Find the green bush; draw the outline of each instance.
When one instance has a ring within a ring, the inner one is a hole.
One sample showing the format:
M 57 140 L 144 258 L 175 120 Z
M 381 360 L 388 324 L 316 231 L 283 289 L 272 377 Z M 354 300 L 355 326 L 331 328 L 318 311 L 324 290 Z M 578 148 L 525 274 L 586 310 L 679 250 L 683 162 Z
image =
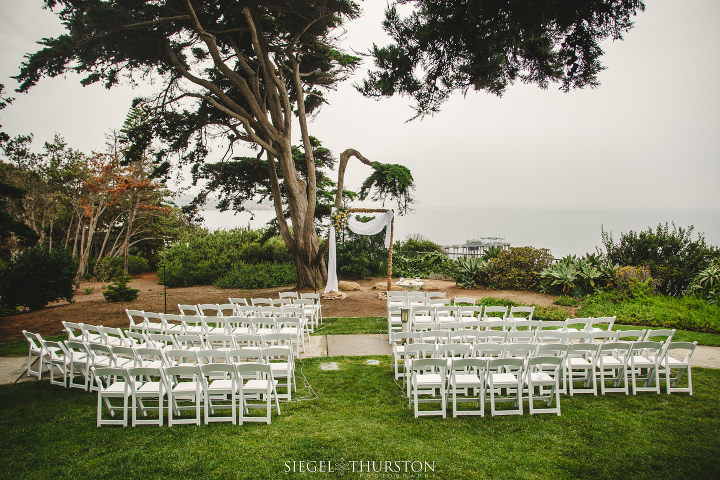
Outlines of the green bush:
M 720 262 L 715 260 L 712 264 L 700 272 L 693 280 L 687 292 L 707 301 L 712 304 L 716 304 L 720 305 Z
M 117 278 L 115 283 L 108 285 L 107 289 L 103 291 L 103 295 L 108 302 L 127 302 L 136 300 L 141 290 L 131 288 L 126 285 L 130 281 L 130 276 L 122 275 Z
M 266 262 L 259 264 L 247 264 L 237 267 L 216 281 L 214 285 L 220 288 L 248 289 L 271 288 L 289 285 L 297 282 L 297 275 L 294 263 L 276 263 Z
M 602 240 L 606 250 L 605 256 L 612 262 L 624 266 L 637 266 L 649 268 L 651 276 L 656 280 L 658 292 L 666 295 L 677 296 L 684 294 L 696 275 L 718 256 L 718 248 L 706 245 L 703 235 L 698 235 L 697 240 L 692 240 L 693 225 L 686 229 L 676 227 L 673 222 L 671 231 L 666 221 L 664 226 L 660 223 L 655 232 L 651 229 L 637 233 L 633 231 L 622 235 L 616 244 L 609 232 L 602 231 Z
M 569 255 L 546 268 L 541 273 L 541 291 L 552 293 L 570 294 L 576 297 L 580 297 L 603 288 L 610 289 L 617 286 L 619 266 L 603 263 L 599 255 L 588 254 L 584 257 L 579 258 L 574 255 Z
M 124 257 L 104 257 L 95 261 L 94 272 L 96 278 L 101 281 L 108 281 L 116 277 L 124 274 Z M 149 263 L 147 259 L 133 255 L 130 255 L 128 259 L 128 274 L 132 276 L 139 275 L 149 270 Z
M 507 250 L 503 250 L 496 258 L 489 260 L 487 268 L 487 287 L 497 289 L 526 290 L 538 290 L 540 286 L 540 275 L 543 270 L 551 265 L 553 258 L 548 249 L 538 249 L 531 247 L 512 247 Z
M 443 253 L 443 250 L 441 246 L 422 236 L 418 235 L 407 236 L 406 241 L 397 241 L 393 246 L 394 252 L 436 252 Z
M 37 310 L 45 307 L 48 303 L 61 299 L 72 301 L 74 290 L 74 284 L 77 271 L 77 262 L 69 249 L 56 248 L 51 251 L 45 246 L 35 246 L 26 249 L 20 253 L 7 264 L 0 273 L 0 303 L 5 312 L 12 313 L 22 306 L 31 310 Z
M 208 285 L 215 283 L 242 265 L 275 263 L 284 264 L 293 261 L 293 257 L 279 236 L 264 240 L 265 231 L 246 228 L 210 232 L 204 229 L 197 229 L 186 233 L 176 242 L 164 251 L 164 256 L 159 263 L 158 268 L 160 283 L 172 287 L 192 286 L 197 284 Z
M 451 260 L 442 252 L 434 251 L 432 252 L 400 252 L 393 254 L 393 276 L 398 277 L 429 277 L 433 275 L 446 276 L 452 276 L 455 269 L 455 262 Z
M 580 300 L 574 297 L 572 297 L 565 295 L 563 295 L 559 297 L 553 302 L 555 305 L 575 307 L 580 305 Z

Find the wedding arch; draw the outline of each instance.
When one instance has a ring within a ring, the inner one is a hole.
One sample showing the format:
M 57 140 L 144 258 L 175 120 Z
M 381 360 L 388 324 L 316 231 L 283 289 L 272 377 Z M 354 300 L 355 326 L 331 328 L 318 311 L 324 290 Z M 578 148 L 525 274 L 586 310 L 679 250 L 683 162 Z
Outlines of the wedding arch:
M 387 290 L 390 291 L 391 287 L 392 264 L 393 254 L 394 216 L 393 210 L 383 209 L 373 209 L 352 208 L 343 210 L 347 217 L 345 220 L 344 225 L 354 233 L 361 235 L 374 235 L 381 232 L 384 227 L 386 231 L 385 238 L 385 246 L 388 250 Z M 335 226 L 331 224 L 328 242 L 329 242 L 328 279 L 324 293 L 338 292 L 337 266 L 336 253 L 336 230 Z M 368 222 L 362 222 L 356 219 L 351 215 L 355 213 L 383 213 Z

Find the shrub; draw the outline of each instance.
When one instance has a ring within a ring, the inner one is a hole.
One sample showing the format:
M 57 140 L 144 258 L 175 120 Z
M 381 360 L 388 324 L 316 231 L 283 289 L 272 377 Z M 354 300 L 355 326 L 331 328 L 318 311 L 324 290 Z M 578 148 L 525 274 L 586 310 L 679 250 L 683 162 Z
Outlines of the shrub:
M 434 252 L 443 253 L 443 250 L 441 246 L 420 235 L 413 235 L 407 237 L 405 241 L 399 241 L 394 244 L 393 249 L 396 252 Z
M 107 289 L 103 291 L 103 295 L 108 302 L 125 302 L 134 301 L 138 297 L 140 290 L 131 288 L 126 285 L 130 281 L 130 277 L 126 275 L 122 275 L 117 278 L 115 283 L 108 285 Z
M 565 295 L 562 295 L 556 299 L 553 303 L 556 305 L 564 306 L 575 307 L 580 305 L 580 300 L 576 298 Z
M 676 296 L 681 295 L 687 290 L 693 279 L 718 253 L 718 248 L 706 245 L 703 235 L 698 235 L 697 240 L 692 240 L 693 225 L 686 229 L 676 227 L 674 222 L 670 231 L 667 221 L 664 226 L 660 223 L 654 233 L 651 229 L 637 233 L 633 231 L 622 235 L 616 245 L 610 233 L 602 231 L 602 240 L 606 250 L 605 256 L 612 262 L 624 266 L 634 266 L 647 267 L 657 283 L 658 292 L 667 295 Z
M 216 281 L 214 285 L 219 288 L 251 289 L 268 288 L 284 286 L 297 282 L 297 275 L 294 263 L 276 263 L 266 262 L 259 264 L 247 264 L 237 267 Z
M 488 261 L 482 258 L 474 257 L 459 257 L 455 263 L 454 275 L 453 278 L 459 287 L 467 289 L 486 284 L 487 280 L 487 275 Z
M 603 288 L 614 288 L 617 283 L 617 272 L 620 266 L 602 263 L 598 255 L 588 254 L 584 257 L 579 258 L 574 255 L 569 255 L 548 267 L 541 272 L 541 290 L 547 292 L 553 292 L 573 295 L 577 298 Z
M 553 258 L 548 249 L 538 249 L 531 247 L 512 247 L 508 250 L 504 250 L 495 258 L 488 261 L 487 274 L 487 286 L 496 289 L 529 290 L 538 290 L 540 286 L 540 275 L 543 270 L 551 265 Z
M 688 290 L 688 293 L 705 300 L 712 304 L 716 304 L 720 305 L 720 262 L 716 261 L 700 272 L 694 279 Z
M 104 257 L 95 261 L 94 271 L 95 277 L 101 281 L 108 281 L 116 277 L 124 274 L 124 257 Z M 128 274 L 132 276 L 139 275 L 149 270 L 149 263 L 147 259 L 133 255 L 128 256 Z
M 164 255 L 159 264 L 160 283 L 172 287 L 191 286 L 197 284 L 209 285 L 218 281 L 228 273 L 244 265 L 274 263 L 288 263 L 293 261 L 293 257 L 280 237 L 264 238 L 265 231 L 246 228 L 210 232 L 204 229 L 197 229 L 186 233 L 175 243 L 165 250 Z
M 68 249 L 56 248 L 51 251 L 45 246 L 34 246 L 23 251 L 14 258 L 0 273 L 0 302 L 5 312 L 10 313 L 16 311 L 18 307 L 25 307 L 31 310 L 37 310 L 45 307 L 48 303 L 61 299 L 72 301 L 74 290 L 74 284 L 77 271 L 77 261 Z
M 400 277 L 429 277 L 433 275 L 446 276 L 452 276 L 454 269 L 455 262 L 451 261 L 443 252 L 434 251 L 432 252 L 404 252 L 393 254 L 393 276 Z

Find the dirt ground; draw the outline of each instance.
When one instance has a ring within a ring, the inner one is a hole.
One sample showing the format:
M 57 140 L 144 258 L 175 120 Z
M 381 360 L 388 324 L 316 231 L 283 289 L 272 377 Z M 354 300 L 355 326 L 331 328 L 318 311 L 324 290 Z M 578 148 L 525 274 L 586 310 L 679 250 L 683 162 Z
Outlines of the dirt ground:
M 4 342 L 23 339 L 22 329 L 48 336 L 62 334 L 62 320 L 114 327 L 126 327 L 128 322 L 124 309 L 134 309 L 155 312 L 164 312 L 167 298 L 167 313 L 179 313 L 177 304 L 227 303 L 229 297 L 261 298 L 277 298 L 279 292 L 293 291 L 295 287 L 285 287 L 255 290 L 222 289 L 211 286 L 201 286 L 167 289 L 167 297 L 164 296 L 164 287 L 157 283 L 158 279 L 155 274 L 146 274 L 130 281 L 129 286 L 140 290 L 140 296 L 133 302 L 112 303 L 105 301 L 102 291 L 108 284 L 96 282 L 83 282 L 75 295 L 73 303 L 58 302 L 38 311 L 0 318 L 0 342 Z M 371 288 L 385 279 L 372 278 L 358 281 L 360 291 L 347 291 L 348 297 L 342 300 L 323 300 L 323 316 L 328 317 L 384 316 L 386 312 L 385 300 L 378 297 L 379 290 Z M 437 288 L 433 291 L 446 292 L 447 298 L 462 296 L 481 298 L 489 296 L 508 299 L 526 305 L 532 304 L 550 306 L 557 296 L 525 291 L 488 290 L 483 288 L 468 290 L 461 289 L 452 281 L 426 280 L 426 284 L 431 282 Z M 310 288 L 301 292 L 314 292 Z

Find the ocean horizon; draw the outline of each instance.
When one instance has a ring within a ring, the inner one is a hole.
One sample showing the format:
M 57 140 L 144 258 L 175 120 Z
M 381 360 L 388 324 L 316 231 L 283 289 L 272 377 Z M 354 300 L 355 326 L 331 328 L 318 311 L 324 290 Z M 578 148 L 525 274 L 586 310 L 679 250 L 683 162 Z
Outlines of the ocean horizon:
M 411 235 L 420 235 L 440 245 L 459 245 L 471 240 L 483 237 L 501 237 L 513 247 L 530 246 L 549 249 L 556 259 L 570 254 L 579 255 L 595 252 L 597 247 L 602 247 L 602 230 L 611 234 L 616 242 L 623 233 L 645 231 L 649 228 L 655 230 L 658 224 L 673 223 L 680 228 L 694 227 L 692 239 L 697 239 L 701 233 L 709 245 L 720 246 L 720 209 L 615 208 L 549 207 L 483 207 L 417 206 L 413 212 L 395 218 L 394 240 L 402 240 Z M 211 230 L 244 227 L 261 228 L 275 216 L 274 210 L 259 210 L 252 212 L 255 217 L 252 221 L 249 213 L 236 214 L 206 209 L 204 225 Z

